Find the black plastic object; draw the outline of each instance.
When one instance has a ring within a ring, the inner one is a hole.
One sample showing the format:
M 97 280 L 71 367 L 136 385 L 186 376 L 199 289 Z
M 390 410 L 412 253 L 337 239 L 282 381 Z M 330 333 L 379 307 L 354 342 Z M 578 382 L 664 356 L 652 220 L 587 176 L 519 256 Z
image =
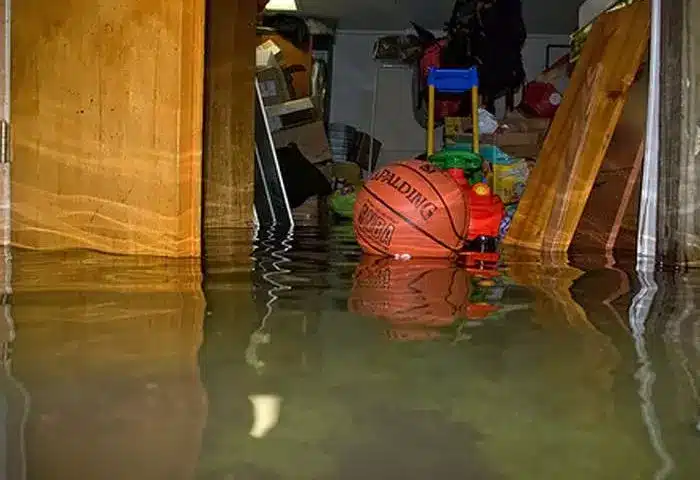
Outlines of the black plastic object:
M 308 51 L 310 47 L 310 32 L 305 20 L 297 16 L 288 14 L 278 13 L 274 14 L 265 14 L 262 21 L 262 26 L 270 28 L 286 40 L 293 44 L 297 48 L 304 51 Z
M 487 253 L 493 253 L 497 251 L 498 243 L 497 239 L 494 237 L 483 236 L 479 236 L 468 242 L 466 246 L 466 250 L 470 252 Z
M 314 196 L 324 196 L 329 195 L 333 192 L 331 184 L 322 172 L 305 157 L 295 142 L 276 150 L 284 183 L 286 187 L 286 192 L 291 208 L 295 208 L 302 205 L 306 200 Z
M 522 50 L 526 36 L 526 29 L 522 14 L 522 0 L 456 0 L 452 16 L 446 25 L 449 40 L 442 54 L 443 67 L 477 65 L 479 72 L 480 93 L 486 98 L 487 103 L 505 95 L 510 95 L 522 86 L 525 76 L 522 55 Z

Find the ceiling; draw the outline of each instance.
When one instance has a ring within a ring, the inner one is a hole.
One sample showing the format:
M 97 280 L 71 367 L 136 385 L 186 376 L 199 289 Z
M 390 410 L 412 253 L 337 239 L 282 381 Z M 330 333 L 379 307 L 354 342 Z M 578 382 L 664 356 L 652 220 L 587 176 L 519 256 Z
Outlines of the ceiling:
M 409 21 L 414 21 L 430 29 L 440 30 L 451 14 L 454 0 L 296 0 L 300 11 L 309 15 L 338 19 L 338 28 L 364 30 L 402 30 L 410 27 Z M 576 28 L 578 7 L 583 0 L 523 0 L 523 16 L 529 33 L 538 34 L 569 34 Z

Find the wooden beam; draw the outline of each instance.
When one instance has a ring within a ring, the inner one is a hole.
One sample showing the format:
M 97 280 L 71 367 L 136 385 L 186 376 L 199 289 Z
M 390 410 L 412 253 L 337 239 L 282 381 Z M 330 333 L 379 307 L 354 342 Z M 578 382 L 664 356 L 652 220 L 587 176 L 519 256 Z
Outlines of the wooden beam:
M 103 0 L 24 0 L 12 3 L 11 97 L 13 161 L 11 171 L 12 244 L 33 249 L 63 249 L 84 248 L 112 253 L 188 257 L 200 255 L 201 149 L 204 0 Z
M 254 162 L 254 91 L 257 0 L 207 0 L 207 19 L 205 77 L 204 172 L 204 215 L 203 224 L 205 231 L 215 229 L 250 228 L 253 224 Z
M 700 266 L 700 172 L 697 167 L 700 160 L 697 148 L 698 123 L 700 119 L 700 97 L 697 92 L 700 79 L 700 33 L 697 29 L 697 24 L 700 19 L 700 0 L 667 0 L 661 3 L 661 70 L 660 93 L 659 171 L 657 237 L 657 263 L 670 267 L 691 265 Z
M 649 0 L 641 0 L 628 7 L 603 15 L 594 25 L 587 39 L 561 106 L 557 112 L 537 163 L 504 243 L 540 250 L 566 251 L 570 244 L 625 102 L 627 92 L 635 77 L 648 44 L 650 17 Z

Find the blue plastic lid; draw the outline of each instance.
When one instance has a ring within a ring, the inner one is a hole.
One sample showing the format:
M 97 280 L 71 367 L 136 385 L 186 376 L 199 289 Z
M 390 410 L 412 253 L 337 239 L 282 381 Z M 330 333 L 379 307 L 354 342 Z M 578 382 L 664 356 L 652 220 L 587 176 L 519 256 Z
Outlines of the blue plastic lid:
M 431 67 L 428 73 L 427 82 L 429 86 L 434 86 L 437 91 L 448 93 L 463 93 L 479 85 L 478 73 L 476 67 L 472 67 L 467 69 L 442 69 Z

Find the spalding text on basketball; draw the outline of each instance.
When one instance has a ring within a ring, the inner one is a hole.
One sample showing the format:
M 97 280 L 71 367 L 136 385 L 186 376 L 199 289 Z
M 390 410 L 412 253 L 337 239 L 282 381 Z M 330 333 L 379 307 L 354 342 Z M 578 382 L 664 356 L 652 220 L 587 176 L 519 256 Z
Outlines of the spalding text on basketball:
M 420 192 L 408 182 L 392 171 L 387 169 L 383 169 L 372 177 L 373 179 L 390 186 L 400 193 L 405 196 L 408 201 L 415 207 L 424 220 L 429 220 L 433 215 L 437 209 L 436 205 L 430 201 Z
M 395 226 L 380 214 L 367 203 L 362 205 L 362 207 L 356 222 L 356 227 L 364 234 L 386 247 L 390 246 L 392 237 L 395 230 Z
M 355 285 L 358 287 L 378 289 L 385 290 L 389 288 L 391 284 L 391 269 L 387 267 L 376 270 L 373 270 L 368 274 L 358 278 Z

